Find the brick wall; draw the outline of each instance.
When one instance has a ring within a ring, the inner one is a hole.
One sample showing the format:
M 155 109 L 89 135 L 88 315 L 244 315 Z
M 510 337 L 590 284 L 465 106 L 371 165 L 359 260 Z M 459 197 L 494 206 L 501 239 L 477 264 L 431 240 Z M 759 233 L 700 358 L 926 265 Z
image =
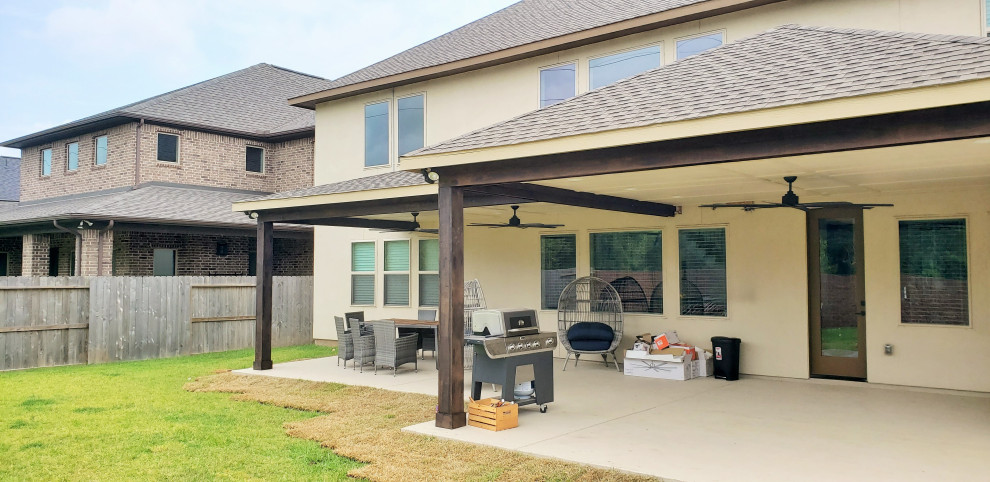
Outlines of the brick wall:
M 279 143 L 269 143 L 250 141 L 245 139 L 195 131 L 170 128 L 146 123 L 142 130 L 141 150 L 142 154 L 141 182 L 156 181 L 271 192 L 311 186 L 313 181 L 313 139 L 309 138 Z M 179 161 L 174 163 L 157 161 L 158 137 L 160 133 L 179 135 Z M 259 173 L 245 171 L 246 146 L 260 147 L 265 150 L 264 173 Z
M 107 189 L 133 185 L 134 175 L 134 158 L 136 135 L 136 123 L 130 123 L 77 136 L 42 145 L 21 149 L 21 201 L 28 201 L 38 199 Z M 95 138 L 103 135 L 108 135 L 108 162 L 101 166 L 95 166 Z M 73 142 L 79 142 L 79 168 L 74 171 L 67 171 L 67 145 Z M 52 167 L 50 176 L 42 176 L 42 162 L 41 151 L 48 148 L 52 148 Z
M 22 267 L 22 245 L 23 247 L 22 237 L 19 236 L 15 237 L 8 237 L 0 238 L 0 253 L 6 253 L 8 258 L 8 276 L 20 276 Z
M 149 276 L 153 274 L 153 253 L 155 249 L 176 249 L 177 266 L 176 275 L 183 276 L 225 275 L 248 275 L 249 252 L 255 249 L 255 238 L 250 237 L 130 232 L 116 232 L 114 236 L 114 247 L 113 274 L 119 276 Z M 306 240 L 277 238 L 275 242 L 275 276 L 312 276 L 313 244 L 312 239 Z M 217 256 L 217 243 L 227 243 L 228 255 Z
M 73 268 L 75 261 L 76 238 L 75 234 L 63 233 L 50 234 L 50 246 L 58 248 L 58 276 L 71 276 L 76 275 Z M 46 264 L 44 275 L 48 274 Z
M 141 153 L 140 182 L 155 181 L 270 192 L 282 191 L 313 186 L 313 137 L 277 143 L 257 142 L 230 136 L 145 124 L 141 129 Z M 36 146 L 22 149 L 21 178 L 21 200 L 25 201 L 134 185 L 135 175 L 134 157 L 138 123 L 134 122 Z M 157 139 L 160 132 L 179 135 L 179 163 L 157 162 Z M 245 171 L 246 146 L 265 148 L 264 173 L 254 173 Z M 108 162 L 101 166 L 95 166 L 95 137 L 108 135 Z M 79 143 L 79 168 L 74 171 L 67 171 L 67 145 L 73 142 Z M 42 150 L 52 148 L 52 175 L 42 177 Z
M 81 266 L 77 273 L 80 276 L 95 276 L 110 275 L 112 272 L 112 253 L 114 232 L 110 230 L 103 232 L 97 229 L 87 229 L 82 231 L 82 255 Z M 101 244 L 103 249 L 101 254 Z
M 47 276 L 49 259 L 50 235 L 46 234 L 35 234 L 31 235 L 24 235 L 22 239 L 22 276 Z

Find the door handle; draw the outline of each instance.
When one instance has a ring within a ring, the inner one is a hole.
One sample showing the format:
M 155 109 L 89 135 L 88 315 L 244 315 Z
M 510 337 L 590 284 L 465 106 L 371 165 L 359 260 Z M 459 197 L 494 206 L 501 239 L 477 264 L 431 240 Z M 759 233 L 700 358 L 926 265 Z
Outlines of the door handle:
M 866 313 L 864 309 L 863 311 L 858 312 L 855 314 L 866 317 Z

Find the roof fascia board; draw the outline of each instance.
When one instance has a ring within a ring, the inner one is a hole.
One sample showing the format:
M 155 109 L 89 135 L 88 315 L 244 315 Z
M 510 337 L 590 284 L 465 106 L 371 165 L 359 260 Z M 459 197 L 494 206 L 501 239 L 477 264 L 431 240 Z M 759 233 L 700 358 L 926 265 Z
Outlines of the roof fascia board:
M 232 210 L 236 212 L 258 211 L 291 207 L 295 207 L 345 203 L 394 198 L 412 197 L 438 194 L 438 188 L 436 184 L 421 184 L 417 185 L 359 191 L 355 191 L 276 199 L 237 202 L 233 203 Z
M 589 133 L 523 143 L 400 158 L 400 168 L 409 171 L 553 154 L 734 132 L 900 112 L 986 101 L 990 101 L 990 79 L 965 82 L 836 99 L 672 122 Z
M 365 93 L 456 74 L 568 49 L 681 23 L 715 16 L 779 2 L 785 0 L 713 0 L 614 23 L 510 48 L 482 55 L 343 86 L 289 99 L 291 105 L 315 110 L 316 104 Z

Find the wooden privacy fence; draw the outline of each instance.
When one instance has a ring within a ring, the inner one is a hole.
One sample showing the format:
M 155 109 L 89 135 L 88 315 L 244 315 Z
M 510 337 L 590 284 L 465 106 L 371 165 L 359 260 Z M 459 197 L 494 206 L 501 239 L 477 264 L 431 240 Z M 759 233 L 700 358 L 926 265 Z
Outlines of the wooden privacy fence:
M 9 277 L 0 280 L 0 370 L 157 358 L 253 347 L 255 305 L 254 277 Z M 273 345 L 282 346 L 312 343 L 312 277 L 275 277 L 274 282 Z

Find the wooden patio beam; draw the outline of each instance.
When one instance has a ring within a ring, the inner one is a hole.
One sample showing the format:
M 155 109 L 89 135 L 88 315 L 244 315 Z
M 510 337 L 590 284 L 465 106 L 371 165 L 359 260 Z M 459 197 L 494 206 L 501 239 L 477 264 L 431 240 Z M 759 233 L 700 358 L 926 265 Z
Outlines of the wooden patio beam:
M 443 181 L 453 186 L 470 186 L 533 181 L 641 171 L 667 168 L 879 148 L 990 136 L 990 101 L 967 104 L 804 124 L 595 149 L 434 168 Z
M 333 218 L 298 220 L 297 222 L 305 224 L 316 225 L 344 227 L 352 227 L 376 229 L 406 230 L 410 231 L 418 227 L 418 223 L 410 221 L 400 221 L 373 219 L 353 218 L 344 218 L 336 217 Z
M 463 189 L 443 184 L 439 187 L 439 271 L 440 279 L 438 341 L 438 407 L 435 426 L 448 429 L 455 429 L 466 425 L 466 413 L 464 407 L 464 290 L 464 244 Z
M 631 199 L 608 195 L 597 194 L 541 185 L 514 182 L 480 186 L 466 186 L 465 191 L 493 196 L 502 195 L 533 202 L 541 202 L 619 212 L 666 217 L 671 217 L 675 215 L 677 208 L 672 205 Z
M 256 297 L 255 360 L 252 367 L 256 370 L 267 370 L 272 368 L 272 322 L 273 300 L 273 222 L 259 222 L 258 227 L 256 251 L 257 255 Z
M 384 199 L 343 203 L 293 207 L 259 211 L 259 221 L 305 224 L 316 224 L 333 223 L 340 219 L 356 216 L 438 211 L 438 195 L 424 195 L 390 199 Z M 492 195 L 477 193 L 463 193 L 463 207 L 481 207 L 519 203 L 528 201 L 504 195 Z M 376 226 L 357 226 L 361 227 L 378 227 Z M 341 226 L 341 224 L 327 224 Z

